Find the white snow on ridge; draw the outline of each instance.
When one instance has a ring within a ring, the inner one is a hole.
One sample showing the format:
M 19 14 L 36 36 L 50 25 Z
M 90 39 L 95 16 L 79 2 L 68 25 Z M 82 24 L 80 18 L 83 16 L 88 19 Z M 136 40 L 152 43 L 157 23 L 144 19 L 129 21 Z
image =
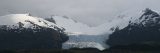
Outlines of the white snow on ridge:
M 18 26 L 19 21 L 20 22 L 24 24 L 24 26 L 22 27 L 28 28 L 32 28 L 33 26 L 34 25 L 29 22 L 33 22 L 33 23 L 38 25 L 41 26 L 45 27 L 54 28 L 54 26 L 60 27 L 59 26 L 55 24 L 45 20 L 43 18 L 33 17 L 28 15 L 30 14 L 12 14 L 8 15 L 2 16 L 0 18 L 0 25 L 8 25 L 13 26 L 11 25 Z
M 88 25 L 78 22 L 77 22 L 70 18 L 65 18 L 61 16 L 54 16 L 53 19 L 55 20 L 56 24 L 65 28 L 66 30 L 66 32 L 78 33 L 79 34 L 80 33 L 85 33 L 86 35 L 86 31 L 87 33 L 89 29 L 90 31 L 90 27 Z M 82 32 L 82 31 L 83 31 L 84 32 Z
M 115 17 L 112 21 L 109 21 L 103 24 L 96 27 L 90 27 L 87 25 L 80 22 L 77 22 L 70 18 L 65 18 L 62 16 L 54 16 L 53 19 L 55 20 L 56 24 L 65 28 L 66 30 L 66 32 L 72 33 L 70 32 L 74 33 L 91 35 L 96 35 L 109 33 L 109 34 L 113 32 L 114 31 L 109 30 L 114 27 L 114 28 L 119 27 L 119 29 L 122 29 L 126 27 L 129 23 L 129 21 L 134 22 L 135 22 L 135 20 L 139 18 L 143 13 L 142 14 L 142 9 L 131 9 L 133 10 L 128 10 L 120 14 L 119 14 L 116 16 Z

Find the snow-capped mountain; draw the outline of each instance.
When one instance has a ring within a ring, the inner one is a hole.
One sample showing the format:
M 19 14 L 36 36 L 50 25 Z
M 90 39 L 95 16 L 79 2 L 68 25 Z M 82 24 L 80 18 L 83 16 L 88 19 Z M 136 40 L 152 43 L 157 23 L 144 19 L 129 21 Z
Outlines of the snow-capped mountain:
M 64 34 L 64 29 L 53 23 L 41 18 L 31 16 L 28 14 L 12 14 L 8 15 L 2 16 L 0 18 L 0 44 L 1 42 L 0 47 L 0 49 L 46 49 L 50 48 L 53 49 L 60 48 L 62 47 L 62 43 L 66 41 L 67 39 L 68 41 L 68 36 L 66 36 L 65 32 Z
M 94 27 L 90 27 L 89 25 L 82 23 L 72 19 L 72 18 L 67 17 L 65 16 L 66 17 L 62 16 L 51 16 L 53 17 L 46 20 L 48 20 L 52 22 L 53 22 L 59 26 L 63 27 L 65 30 L 66 28 L 65 32 L 67 32 L 69 34 L 80 34 L 95 35 L 100 35 L 101 34 L 112 33 L 113 31 L 109 29 L 118 27 L 123 29 L 124 27 L 128 25 L 130 20 L 129 19 L 131 18 L 126 17 L 128 18 L 121 18 L 115 19 L 111 21 L 106 22 L 106 23 L 99 26 Z
M 1 20 L 0 25 L 16 26 L 20 25 L 18 24 L 20 23 L 24 25 L 21 27 L 28 28 L 34 28 L 34 25 L 36 25 L 44 27 L 52 28 L 57 30 L 56 27 L 62 28 L 61 27 L 51 22 L 47 21 L 42 18 L 34 17 L 28 15 L 30 14 L 12 14 L 10 15 L 1 16 L 0 18 L 0 22 Z
M 62 48 L 67 49 L 76 47 L 79 48 L 98 48 L 99 50 L 103 50 L 110 47 L 111 46 L 122 44 L 126 44 L 147 41 L 145 40 L 153 41 L 159 41 L 158 37 L 159 34 L 160 24 L 159 25 L 160 18 L 159 14 L 152 10 L 148 9 L 147 9 L 142 12 L 140 11 L 130 11 L 132 12 L 127 11 L 115 17 L 117 17 L 117 18 L 107 22 L 106 23 L 96 27 L 91 27 L 87 25 L 80 22 L 78 22 L 72 19 L 65 16 L 53 16 L 50 18 L 45 19 L 36 17 L 33 17 L 28 14 L 14 14 L 3 16 L 0 17 L 0 28 L 4 28 L 4 26 L 7 27 L 7 30 L 18 29 L 18 30 L 21 29 L 28 28 L 36 30 L 33 32 L 35 33 L 40 31 L 35 29 L 42 29 L 40 28 L 46 29 L 44 28 L 49 28 L 44 31 L 45 33 L 48 29 L 49 30 L 48 33 L 50 33 L 50 29 L 56 30 L 55 34 L 52 35 L 54 35 L 56 34 L 57 39 L 53 38 L 57 41 L 64 42 L 66 43 L 63 43 Z M 67 34 L 69 36 L 69 40 L 66 38 L 68 37 L 63 35 Z M 57 35 L 59 34 L 62 35 L 62 36 Z M 23 32 L 25 32 L 24 30 Z M 158 35 L 156 35 L 157 33 Z M 142 40 L 143 38 L 144 40 Z M 106 43 L 107 41 L 107 45 Z M 60 44 L 59 42 L 58 44 Z M 143 36 L 144 35 L 146 36 Z M 153 36 L 150 36 L 151 35 Z
M 142 15 L 138 17 L 131 17 L 135 19 L 134 20 L 130 20 L 128 25 L 124 28 L 120 30 L 115 31 L 114 33 L 110 35 L 109 40 L 106 41 L 108 45 L 109 44 L 111 46 L 122 45 L 135 44 L 148 42 L 152 42 L 159 43 L 160 39 L 159 40 L 160 35 L 159 37 L 160 33 L 160 29 L 159 31 L 160 27 L 159 28 L 160 24 L 160 15 L 156 12 L 152 10 L 147 8 L 147 9 L 142 12 L 143 13 L 139 15 Z
M 146 27 L 151 26 L 153 26 L 159 24 L 160 18 L 159 19 L 160 15 L 158 13 L 152 10 L 147 8 L 148 9 L 144 10 L 144 12 L 140 18 L 139 16 L 139 19 L 134 20 L 136 21 L 131 21 L 131 24 L 129 25 L 136 25 L 134 24 L 139 25 L 139 27 L 142 26 Z

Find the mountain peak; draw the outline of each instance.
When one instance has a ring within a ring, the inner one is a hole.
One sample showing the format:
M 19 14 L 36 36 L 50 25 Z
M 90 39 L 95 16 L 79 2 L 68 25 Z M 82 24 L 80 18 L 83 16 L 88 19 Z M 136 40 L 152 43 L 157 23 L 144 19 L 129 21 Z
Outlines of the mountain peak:
M 153 16 L 150 18 L 159 17 L 159 14 L 156 12 L 148 8 L 147 7 L 144 11 L 144 14 L 139 18 L 142 19 L 144 17 L 142 16 L 151 15 Z M 146 17 L 145 19 L 147 19 Z
M 145 12 L 144 15 L 148 15 L 156 12 L 154 12 L 154 11 L 148 8 L 147 8 L 143 11 Z
M 111 45 L 109 46 L 124 45 L 136 44 L 134 43 L 139 44 L 146 42 L 159 42 L 160 40 L 158 37 L 160 37 L 159 34 L 160 36 L 160 29 L 159 31 L 160 27 L 159 28 L 160 24 L 160 18 L 159 14 L 155 11 L 152 10 L 148 8 L 144 10 L 142 14 L 140 14 L 140 16 L 136 18 L 137 17 L 133 17 L 137 19 L 133 20 L 133 22 L 130 22 L 128 26 L 120 30 L 116 31 L 112 33 L 107 41 L 107 44 Z
M 160 19 L 160 15 L 156 12 L 148 8 L 146 8 L 143 12 L 143 14 L 137 19 L 132 23 L 131 24 L 131 25 L 135 25 L 136 23 L 136 27 L 138 25 L 140 27 L 153 26 L 159 23 Z

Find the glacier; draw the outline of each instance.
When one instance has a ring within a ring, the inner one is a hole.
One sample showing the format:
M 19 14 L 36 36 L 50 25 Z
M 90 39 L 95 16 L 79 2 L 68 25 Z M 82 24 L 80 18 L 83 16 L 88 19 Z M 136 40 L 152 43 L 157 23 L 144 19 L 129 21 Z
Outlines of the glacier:
M 129 23 L 130 18 L 128 17 L 126 17 L 115 19 L 111 21 L 106 22 L 106 23 L 96 27 L 91 27 L 86 24 L 79 22 L 76 21 L 71 18 L 65 18 L 62 16 L 53 16 L 52 18 L 55 20 L 56 24 L 66 29 L 66 31 L 65 31 L 68 35 L 69 36 L 69 40 L 64 43 L 63 42 L 63 47 L 64 49 L 75 48 L 96 48 L 100 50 L 103 50 L 110 47 L 104 42 L 108 39 L 108 38 L 111 33 L 115 31 L 110 29 L 112 28 L 116 29 L 114 28 L 119 27 L 119 29 L 122 29 L 128 25 Z

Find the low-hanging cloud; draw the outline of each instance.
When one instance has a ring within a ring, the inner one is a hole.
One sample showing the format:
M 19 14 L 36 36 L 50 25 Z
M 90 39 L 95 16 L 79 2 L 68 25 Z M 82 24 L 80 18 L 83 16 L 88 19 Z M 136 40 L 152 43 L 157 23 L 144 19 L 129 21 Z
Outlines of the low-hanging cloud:
M 34 15 L 36 16 L 45 17 L 49 17 L 51 15 L 57 15 L 64 16 L 62 15 L 68 16 L 72 18 L 82 22 L 85 23 L 92 25 L 96 25 L 101 24 L 121 13 L 124 11 L 135 8 L 150 8 L 158 10 L 159 9 L 160 11 L 160 7 L 159 4 L 160 0 L 0 0 L 0 15 L 3 15 L 15 13 L 25 13 L 29 12 Z

